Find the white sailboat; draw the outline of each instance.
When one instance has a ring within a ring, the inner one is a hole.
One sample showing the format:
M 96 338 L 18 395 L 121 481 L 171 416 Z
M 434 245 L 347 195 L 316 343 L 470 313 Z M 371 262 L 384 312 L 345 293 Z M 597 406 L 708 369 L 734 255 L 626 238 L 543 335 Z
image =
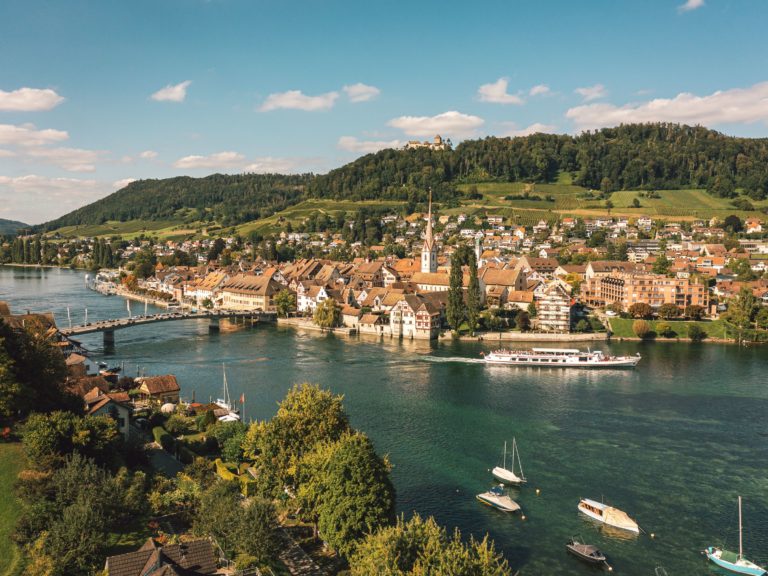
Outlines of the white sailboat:
M 519 485 L 527 481 L 524 475 L 520 458 L 516 443 L 516 439 L 513 436 L 512 459 L 511 468 L 507 470 L 506 465 L 507 444 L 505 440 L 504 447 L 502 465 L 493 468 L 492 473 L 495 479 L 504 484 L 510 484 Z M 515 472 L 515 460 L 517 460 L 519 475 Z
M 741 496 L 738 497 L 739 517 L 739 551 L 738 555 L 732 552 L 713 546 L 708 547 L 704 552 L 710 561 L 719 566 L 732 572 L 754 576 L 762 576 L 766 574 L 766 570 L 743 557 L 742 514 Z
M 236 421 L 240 420 L 240 416 L 238 415 L 237 410 L 232 404 L 228 386 L 225 365 L 222 363 L 223 377 L 223 398 L 217 399 L 214 404 L 227 411 L 227 414 L 220 416 L 218 421 Z

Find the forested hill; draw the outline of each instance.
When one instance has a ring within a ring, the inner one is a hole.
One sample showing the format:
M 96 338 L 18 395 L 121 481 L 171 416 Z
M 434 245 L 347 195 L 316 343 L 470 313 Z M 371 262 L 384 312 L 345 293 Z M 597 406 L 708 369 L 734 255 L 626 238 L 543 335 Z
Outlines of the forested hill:
M 466 140 L 454 150 L 386 150 L 364 156 L 325 175 L 215 175 L 198 179 L 188 177 L 137 181 L 103 199 L 41 226 L 48 230 L 70 225 L 99 224 L 109 220 L 215 220 L 225 227 L 265 217 L 307 198 L 400 200 L 413 204 L 423 201 L 427 189 L 431 188 L 437 201 L 449 201 L 459 196 L 456 183 L 499 181 L 554 182 L 561 172 L 571 173 L 574 184 L 607 192 L 625 189 L 658 189 L 705 188 L 715 196 L 733 197 L 738 187 L 754 199 L 764 199 L 768 191 L 768 139 L 735 138 L 701 127 L 691 127 L 672 124 L 638 124 L 583 133 L 577 136 L 537 134 L 525 137 Z
M 19 229 L 28 228 L 29 225 L 18 221 L 8 220 L 0 218 L 0 235 L 15 235 Z
M 650 189 L 707 188 L 717 196 L 732 196 L 736 187 L 742 188 L 756 199 L 764 197 L 768 188 L 768 139 L 733 138 L 705 128 L 666 124 L 639 124 L 582 133 L 578 136 L 537 134 L 514 138 L 490 138 L 464 141 L 453 151 L 431 152 L 427 150 L 402 151 L 388 150 L 365 156 L 345 166 L 315 178 L 309 188 L 313 196 L 350 199 L 394 198 L 407 199 L 417 189 L 432 188 L 438 196 L 450 194 L 452 183 L 501 181 L 554 182 L 560 172 L 572 173 L 574 184 L 607 192 L 624 189 Z
M 229 175 L 216 174 L 203 178 L 180 177 L 158 180 L 138 180 L 106 197 L 40 226 L 48 231 L 65 226 L 92 224 L 100 224 L 107 221 L 150 220 L 214 220 L 225 225 L 230 225 L 265 217 L 296 203 L 303 198 L 312 175 L 263 175 L 251 174 Z

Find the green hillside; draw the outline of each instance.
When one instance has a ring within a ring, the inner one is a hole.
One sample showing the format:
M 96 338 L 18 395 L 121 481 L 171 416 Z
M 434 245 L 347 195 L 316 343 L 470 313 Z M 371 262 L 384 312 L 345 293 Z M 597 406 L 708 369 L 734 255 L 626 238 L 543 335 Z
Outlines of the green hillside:
M 15 235 L 19 229 L 28 228 L 30 225 L 17 221 L 9 220 L 0 218 L 0 235 Z
M 733 213 L 742 217 L 768 207 L 768 139 L 733 138 L 708 129 L 670 124 L 626 125 L 573 136 L 539 134 L 514 138 L 490 138 L 464 141 L 454 150 L 385 150 L 362 157 L 325 175 L 215 175 L 197 179 L 188 177 L 138 181 L 100 200 L 37 228 L 81 235 L 135 235 L 148 232 L 170 238 L 199 233 L 211 224 L 246 231 L 275 229 L 287 221 L 296 222 L 309 210 L 354 211 L 364 202 L 390 203 L 408 213 L 423 209 L 428 189 L 444 211 L 497 211 L 522 223 L 556 219 L 562 215 L 590 216 L 608 214 L 627 216 L 648 215 L 666 219 L 722 218 Z M 311 204 L 322 200 L 333 204 Z

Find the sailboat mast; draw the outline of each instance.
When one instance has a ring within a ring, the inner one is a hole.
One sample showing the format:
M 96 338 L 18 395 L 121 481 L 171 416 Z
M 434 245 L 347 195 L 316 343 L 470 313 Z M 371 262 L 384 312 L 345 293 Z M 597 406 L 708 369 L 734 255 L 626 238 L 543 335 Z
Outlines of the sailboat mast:
M 514 462 L 515 454 L 517 455 L 517 459 L 520 472 L 520 476 L 523 480 L 524 479 L 524 475 L 522 467 L 521 458 L 520 460 L 519 452 L 516 445 L 516 438 L 513 438 L 513 473 L 514 471 Z
M 223 362 L 222 366 L 223 374 L 223 383 L 224 401 L 227 405 L 228 407 L 231 405 L 229 397 L 229 394 L 227 381 L 225 368 L 225 364 Z
M 503 459 L 502 468 L 505 469 L 506 469 L 506 451 L 507 443 L 505 440 L 504 444 Z
M 743 554 L 742 545 L 742 501 L 741 496 L 738 496 L 739 518 L 739 558 L 741 559 Z

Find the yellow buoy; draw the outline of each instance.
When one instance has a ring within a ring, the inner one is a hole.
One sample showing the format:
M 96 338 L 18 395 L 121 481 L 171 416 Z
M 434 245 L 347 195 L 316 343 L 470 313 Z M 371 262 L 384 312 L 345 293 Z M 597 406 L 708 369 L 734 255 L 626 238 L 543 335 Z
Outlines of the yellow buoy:
M 526 520 L 526 516 L 524 515 L 522 515 L 521 518 L 522 520 Z
M 539 495 L 540 495 L 541 491 L 541 490 L 537 488 L 536 490 L 536 494 Z

